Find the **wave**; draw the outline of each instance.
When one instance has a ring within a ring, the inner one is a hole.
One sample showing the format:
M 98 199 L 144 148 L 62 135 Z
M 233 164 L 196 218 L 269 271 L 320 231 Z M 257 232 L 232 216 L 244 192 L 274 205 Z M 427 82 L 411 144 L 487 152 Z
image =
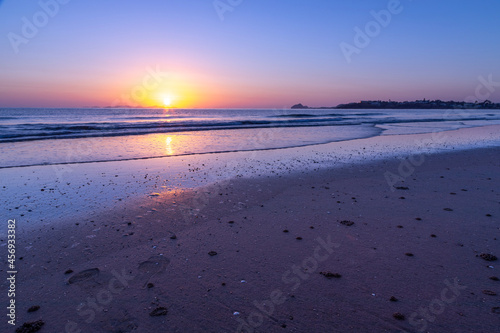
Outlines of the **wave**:
M 187 131 L 196 131 L 261 128 L 363 125 L 374 126 L 384 124 L 407 123 L 434 123 L 452 121 L 468 121 L 477 120 L 481 121 L 500 120 L 500 115 L 491 113 L 471 114 L 467 116 L 445 117 L 441 114 L 424 114 L 386 110 L 382 112 L 354 112 L 336 113 L 318 112 L 311 111 L 286 114 L 274 114 L 274 110 L 254 110 L 250 111 L 232 110 L 192 110 L 178 111 L 168 114 L 162 112 L 149 114 L 142 110 L 129 110 L 130 114 L 116 113 L 116 110 L 107 111 L 88 109 L 83 109 L 78 113 L 65 110 L 49 110 L 45 113 L 36 114 L 18 112 L 11 114 L 4 114 L 0 119 L 0 143 L 9 142 L 94 137 L 120 136 Z M 17 119 L 16 124 L 9 124 L 8 120 Z M 27 117 L 28 121 L 23 119 L 24 124 L 18 120 Z M 31 114 L 33 121 L 28 123 Z
M 5 126 L 0 126 L 0 142 L 10 142 L 65 138 L 81 138 L 85 137 L 135 135 L 157 133 L 163 133 L 185 131 L 195 131 L 219 129 L 239 129 L 250 128 L 273 127 L 312 126 L 318 126 L 331 124 L 343 120 L 340 118 L 330 118 L 326 119 L 318 119 L 312 122 L 307 120 L 285 120 L 281 121 L 255 120 L 228 121 L 224 122 L 216 121 L 210 122 L 206 121 L 180 122 L 176 123 L 160 122 L 118 123 L 97 123 L 75 124 L 30 124 L 20 125 L 14 130 Z

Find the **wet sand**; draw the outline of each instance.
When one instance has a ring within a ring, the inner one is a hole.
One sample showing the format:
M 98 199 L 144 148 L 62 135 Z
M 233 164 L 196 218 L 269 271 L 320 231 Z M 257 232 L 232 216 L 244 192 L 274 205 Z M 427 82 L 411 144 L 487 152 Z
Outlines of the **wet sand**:
M 18 326 L 25 322 L 44 321 L 40 332 L 428 332 L 494 332 L 500 323 L 498 261 L 489 261 L 500 254 L 499 236 L 500 220 L 500 147 L 427 155 L 421 164 L 403 173 L 405 167 L 419 160 L 386 160 L 334 169 L 321 169 L 253 179 L 238 178 L 190 191 L 175 191 L 128 201 L 126 205 L 85 218 L 67 216 L 66 222 L 19 231 L 17 300 Z M 386 172 L 402 177 L 389 186 Z M 2 321 L 2 331 L 16 331 Z

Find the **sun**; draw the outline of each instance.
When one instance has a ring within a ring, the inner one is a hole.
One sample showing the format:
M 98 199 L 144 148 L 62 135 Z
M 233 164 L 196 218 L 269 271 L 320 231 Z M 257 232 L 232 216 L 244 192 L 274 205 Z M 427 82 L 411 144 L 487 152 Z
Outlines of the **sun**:
M 170 96 L 166 96 L 168 97 L 164 97 L 163 101 L 163 105 L 166 107 L 170 107 L 172 104 L 172 100 Z

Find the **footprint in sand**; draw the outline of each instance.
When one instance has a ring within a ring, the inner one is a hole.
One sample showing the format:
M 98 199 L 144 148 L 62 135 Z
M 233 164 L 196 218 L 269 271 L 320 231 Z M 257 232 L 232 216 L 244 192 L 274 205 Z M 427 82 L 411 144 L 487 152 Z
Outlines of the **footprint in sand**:
M 151 257 L 145 261 L 140 263 L 138 269 L 141 274 L 140 281 L 144 281 L 143 289 L 146 287 L 150 280 L 153 276 L 166 270 L 166 267 L 169 265 L 170 261 L 169 259 L 160 255 L 156 255 Z
M 124 318 L 122 319 L 118 319 L 110 320 L 110 322 L 106 324 L 103 328 L 105 332 L 114 333 L 127 333 L 131 332 L 136 331 L 139 326 L 137 322 L 133 319 L 128 318 Z

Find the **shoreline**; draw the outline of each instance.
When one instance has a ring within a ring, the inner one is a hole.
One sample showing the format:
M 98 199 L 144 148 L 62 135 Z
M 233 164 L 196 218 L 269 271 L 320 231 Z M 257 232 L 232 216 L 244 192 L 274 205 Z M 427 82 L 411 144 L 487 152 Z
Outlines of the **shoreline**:
M 293 148 L 256 151 L 246 151 L 200 155 L 177 156 L 154 159 L 82 164 L 41 166 L 0 170 L 3 180 L 1 191 L 4 200 L 3 204 L 8 214 L 16 214 L 26 220 L 28 224 L 36 227 L 40 225 L 50 226 L 65 217 L 69 213 L 75 216 L 84 217 L 91 211 L 97 213 L 118 207 L 125 207 L 130 199 L 147 199 L 149 195 L 155 193 L 166 194 L 171 191 L 191 189 L 234 178 L 249 178 L 285 175 L 328 168 L 334 169 L 347 165 L 355 166 L 380 160 L 388 160 L 407 157 L 418 151 L 420 155 L 430 155 L 444 151 L 455 150 L 463 150 L 500 145 L 500 124 L 476 128 L 467 128 L 443 132 L 376 137 Z
M 496 262 L 488 262 L 476 256 L 482 253 L 500 254 L 500 246 L 496 236 L 499 230 L 500 146 L 456 151 L 446 147 L 422 150 L 425 160 L 401 181 L 390 186 L 384 176 L 387 171 L 397 175 L 401 166 L 411 162 L 411 147 L 398 142 L 399 149 L 392 152 L 394 158 L 373 158 L 373 151 L 352 158 L 357 163 L 331 163 L 332 155 L 323 155 L 331 146 L 323 145 L 304 158 L 311 162 L 288 165 L 302 150 L 297 148 L 285 161 L 260 155 L 257 160 L 269 166 L 259 169 L 259 177 L 229 177 L 227 159 L 217 156 L 220 167 L 217 182 L 190 180 L 195 188 L 179 187 L 156 196 L 132 196 L 119 206 L 93 214 L 65 218 L 66 222 L 35 225 L 18 230 L 19 256 L 18 323 L 43 319 L 46 331 L 75 332 L 79 330 L 96 332 L 147 332 L 158 331 L 185 332 L 217 332 L 350 331 L 418 332 L 423 331 L 493 331 L 498 324 L 498 296 L 484 294 L 484 290 L 500 294 L 500 284 L 488 277 L 500 276 Z M 369 148 L 364 141 L 342 145 L 347 156 L 361 147 Z M 149 314 L 157 308 L 168 308 L 166 316 L 153 317 Z M 25 309 L 38 304 L 40 311 L 27 314 Z M 327 278 L 319 272 L 339 274 L 339 278 Z M 404 314 L 404 321 L 393 318 L 394 313 Z M 22 223 L 24 217 L 8 216 Z M 427 308 L 427 318 L 420 313 Z
M 133 110 L 121 113 L 112 110 L 104 112 L 83 109 L 79 112 L 44 110 L 50 116 L 39 118 L 27 111 L 8 112 L 1 122 L 6 131 L 0 141 L 1 167 L 48 165 L 63 165 L 76 162 L 114 161 L 198 153 L 237 151 L 251 151 L 261 149 L 287 148 L 397 134 L 418 134 L 500 124 L 500 114 L 494 111 L 464 110 L 423 111 L 417 113 L 407 110 L 345 110 L 337 112 L 316 110 L 307 113 L 273 109 L 237 111 L 233 110 L 213 110 L 147 111 Z
M 207 151 L 184 153 L 179 153 L 171 155 L 148 156 L 142 157 L 136 157 L 102 160 L 87 160 L 67 162 L 43 163 L 36 164 L 14 165 L 0 166 L 0 170 L 7 169 L 38 167 L 59 167 L 57 166 L 118 162 L 143 161 L 167 158 L 221 154 L 236 153 L 249 153 L 265 151 L 275 151 L 298 148 L 312 147 L 336 143 L 340 143 L 361 140 L 368 140 L 379 137 L 388 136 L 393 136 L 424 135 L 432 136 L 448 132 L 466 129 L 480 129 L 486 127 L 498 126 L 500 128 L 499 124 L 487 125 L 478 125 L 467 127 L 457 127 L 451 126 L 447 130 L 434 131 L 427 129 L 420 129 L 415 132 L 403 133 L 398 133 L 397 128 L 393 128 L 393 124 L 382 124 L 373 126 L 381 131 L 374 135 L 349 139 L 330 139 L 323 142 L 319 142 L 279 147 L 261 148 L 255 148 L 227 150 Z M 250 128 L 249 130 L 257 129 L 260 130 L 277 130 L 278 132 L 284 129 L 289 129 L 289 127 L 278 127 L 274 128 Z M 177 134 L 176 131 L 171 133 L 162 133 L 136 134 L 142 136 L 151 136 L 158 135 Z M 62 140 L 80 140 L 86 138 L 68 138 Z M 107 137 L 90 137 L 90 139 L 99 139 Z M 182 134 L 192 134 L 192 132 L 179 132 Z M 219 130 L 222 131 L 232 131 L 233 129 Z M 320 127 L 330 127 L 328 126 L 317 126 Z

